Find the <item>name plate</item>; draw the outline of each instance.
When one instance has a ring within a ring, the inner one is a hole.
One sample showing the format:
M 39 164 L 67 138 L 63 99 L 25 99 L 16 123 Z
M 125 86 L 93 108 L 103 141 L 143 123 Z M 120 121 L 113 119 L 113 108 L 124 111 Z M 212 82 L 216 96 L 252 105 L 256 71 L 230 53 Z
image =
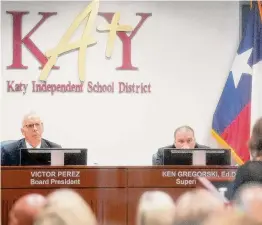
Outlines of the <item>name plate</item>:
M 47 171 L 39 170 L 41 171 L 30 171 L 30 185 L 76 185 L 76 186 L 81 184 L 80 180 L 81 176 L 81 171 L 79 170 L 71 170 L 57 171 L 53 170 Z
M 162 171 L 162 177 L 167 178 L 174 178 L 177 185 L 187 186 L 190 185 L 197 185 L 197 178 L 200 177 L 204 177 L 212 181 L 227 181 L 232 179 L 235 177 L 236 173 L 235 171 L 219 170 L 220 171 L 204 170 L 198 170 L 184 171 L 180 171 L 168 170 L 166 171 Z
M 197 177 L 204 177 L 213 182 L 229 182 L 233 180 L 236 174 L 236 168 L 228 169 L 227 168 L 223 169 L 220 168 L 216 169 L 208 169 L 204 167 L 200 168 L 193 168 L 189 169 L 187 168 L 167 169 L 159 167 L 154 169 L 155 170 L 150 170 L 146 169 L 138 171 L 137 169 L 130 169 L 128 175 L 129 179 L 128 182 L 128 186 L 133 187 L 144 187 L 142 186 L 151 187 L 155 186 L 160 187 L 179 187 L 183 188 L 188 187 L 197 187 L 198 183 Z
M 41 168 L 41 167 L 13 167 L 9 169 L 2 169 L 2 189 L 9 188 L 57 188 L 61 188 L 65 187 L 70 188 L 80 188 L 95 187 L 93 188 L 106 187 L 110 188 L 113 187 L 126 187 L 127 183 L 126 174 L 124 170 L 114 168 L 108 169 L 101 168 L 101 169 L 88 168 L 86 167 L 72 168 L 62 167 L 58 168 L 48 167 Z
M 2 168 L 2 189 L 9 188 L 59 188 L 67 187 L 74 188 L 109 188 L 113 187 L 120 188 L 127 188 L 131 187 L 142 188 L 162 188 L 179 187 L 183 188 L 188 187 L 197 187 L 197 177 L 204 177 L 213 182 L 228 182 L 234 179 L 237 168 L 228 168 L 184 167 L 171 168 L 171 167 L 122 167 L 117 168 L 109 167 L 84 167 L 79 167 L 27 167 L 12 167 Z

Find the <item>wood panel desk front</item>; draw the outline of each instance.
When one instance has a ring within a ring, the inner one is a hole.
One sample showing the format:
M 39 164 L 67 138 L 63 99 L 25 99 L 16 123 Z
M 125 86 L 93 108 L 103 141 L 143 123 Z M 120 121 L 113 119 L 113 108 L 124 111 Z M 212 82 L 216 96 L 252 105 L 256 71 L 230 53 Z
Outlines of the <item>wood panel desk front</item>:
M 77 166 L 73 167 L 1 167 L 1 188 L 2 224 L 7 225 L 8 217 L 8 213 L 14 202 L 23 195 L 30 193 L 40 193 L 45 195 L 57 188 L 71 188 L 78 192 L 89 203 L 96 215 L 100 223 L 115 223 L 123 225 L 133 225 L 135 221 L 135 214 L 139 198 L 144 191 L 157 189 L 167 192 L 175 199 L 184 192 L 200 186 L 196 179 L 199 176 L 204 176 L 211 180 L 222 181 L 230 180 L 234 178 L 236 167 L 221 167 L 217 166 L 209 167 L 175 166 L 129 167 L 90 167 Z

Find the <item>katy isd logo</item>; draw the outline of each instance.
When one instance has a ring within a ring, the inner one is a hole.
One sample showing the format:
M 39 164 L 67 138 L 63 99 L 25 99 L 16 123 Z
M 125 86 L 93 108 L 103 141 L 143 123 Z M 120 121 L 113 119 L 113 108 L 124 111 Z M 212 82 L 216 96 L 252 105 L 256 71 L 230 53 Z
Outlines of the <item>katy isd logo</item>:
M 24 44 L 27 48 L 35 57 L 42 66 L 40 69 L 42 69 L 39 79 L 41 81 L 47 81 L 48 78 L 52 69 L 59 69 L 59 67 L 55 65 L 59 56 L 63 54 L 68 53 L 73 50 L 78 50 L 78 73 L 80 82 L 84 82 L 86 77 L 85 73 L 86 51 L 87 48 L 93 46 L 97 43 L 92 34 L 97 16 L 101 16 L 105 18 L 108 24 L 98 27 L 97 30 L 103 32 L 108 32 L 108 35 L 106 49 L 106 58 L 111 58 L 117 35 L 122 43 L 123 51 L 122 66 L 118 67 L 119 70 L 137 70 L 138 68 L 133 66 L 131 62 L 131 41 L 148 17 L 152 15 L 151 13 L 137 13 L 141 18 L 135 28 L 129 25 L 123 25 L 119 24 L 120 18 L 120 12 L 112 13 L 98 13 L 99 5 L 99 0 L 93 0 L 74 20 L 71 25 L 62 37 L 56 47 L 47 51 L 44 55 L 30 38 L 31 35 L 50 17 L 57 14 L 57 13 L 44 12 L 38 13 L 44 17 L 35 25 L 31 31 L 22 38 L 21 30 L 22 22 L 22 17 L 29 12 L 7 11 L 7 14 L 11 14 L 13 17 L 13 63 L 6 68 L 11 69 L 25 69 L 29 67 L 22 65 L 22 45 Z M 78 28 L 83 23 L 85 23 L 84 30 L 81 38 L 74 42 L 70 43 L 70 40 Z
M 83 12 L 78 15 L 61 40 L 57 47 L 47 52 L 46 55 L 49 58 L 47 63 L 43 69 L 40 75 L 40 80 L 45 82 L 51 69 L 55 64 L 59 55 L 79 48 L 79 63 L 78 61 L 79 77 L 80 81 L 85 81 L 85 69 L 86 47 L 93 46 L 96 42 L 92 35 L 92 29 L 98 12 L 99 6 L 99 0 L 93 0 L 85 9 Z M 119 25 L 120 13 L 115 13 L 112 19 L 111 24 L 104 28 L 99 29 L 97 30 L 104 31 L 109 31 L 108 40 L 106 50 L 106 57 L 111 57 L 114 44 L 116 37 L 116 31 L 126 31 L 130 32 L 134 29 L 130 26 L 126 25 Z M 79 26 L 86 18 L 87 22 L 81 39 L 73 43 L 69 44 L 69 41 L 75 31 Z

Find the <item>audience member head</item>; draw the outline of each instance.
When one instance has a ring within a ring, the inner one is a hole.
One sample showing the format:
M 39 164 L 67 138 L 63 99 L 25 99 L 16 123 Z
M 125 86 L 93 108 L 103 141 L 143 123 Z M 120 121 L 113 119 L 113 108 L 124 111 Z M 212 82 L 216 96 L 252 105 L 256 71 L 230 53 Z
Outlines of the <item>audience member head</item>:
M 35 218 L 46 203 L 46 199 L 42 195 L 36 194 L 29 194 L 24 196 L 23 196 L 15 202 L 9 214 L 9 220 L 8 225 L 32 225 L 34 221 Z
M 43 123 L 41 119 L 37 114 L 32 112 L 33 113 L 26 114 L 23 119 L 21 131 L 26 141 L 33 147 L 35 147 L 41 143 L 41 140 L 44 128 L 43 127 Z
M 262 204 L 262 185 L 253 183 L 254 184 L 247 184 L 240 187 L 233 201 L 233 204 L 236 209 L 241 211 L 245 213 L 255 220 L 262 223 L 262 216 L 261 212 Z
M 43 210 L 38 216 L 35 221 L 34 225 L 92 225 L 97 225 L 96 218 L 91 208 L 79 194 L 71 190 L 67 189 L 59 189 L 50 194 L 47 198 L 47 203 Z
M 173 200 L 167 193 L 160 191 L 146 191 L 140 198 L 138 207 L 137 212 L 137 225 L 172 225 L 174 221 L 175 211 L 175 204 Z
M 178 128 L 177 128 L 174 133 L 174 144 L 176 148 L 180 148 L 189 149 L 195 148 L 196 143 L 195 140 L 194 131 L 191 127 L 187 126 L 182 126 Z
M 257 222 L 247 215 L 231 211 L 227 212 L 225 211 L 223 212 L 215 213 L 209 216 L 202 224 L 203 225 L 258 225 L 261 224 Z
M 188 192 L 180 196 L 176 202 L 176 221 L 180 223 L 183 223 L 183 221 L 193 221 L 196 223 L 201 223 L 206 217 L 215 212 L 224 211 L 225 208 L 224 203 L 222 200 L 211 194 L 211 193 L 204 189 L 196 189 L 196 190 Z
M 251 154 L 253 160 L 262 160 L 262 117 L 259 119 L 258 119 L 253 127 L 252 133 L 251 136 L 249 143 L 250 154 Z

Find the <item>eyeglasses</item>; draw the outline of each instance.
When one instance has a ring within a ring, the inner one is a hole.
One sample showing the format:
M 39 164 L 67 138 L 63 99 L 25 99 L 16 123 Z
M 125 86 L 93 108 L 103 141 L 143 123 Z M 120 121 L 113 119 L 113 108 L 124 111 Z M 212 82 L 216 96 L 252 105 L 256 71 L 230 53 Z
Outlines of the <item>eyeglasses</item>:
M 40 127 L 42 123 L 41 124 L 39 123 L 33 123 L 35 124 L 30 124 L 24 125 L 29 129 L 33 129 L 35 125 L 36 128 L 39 128 Z

